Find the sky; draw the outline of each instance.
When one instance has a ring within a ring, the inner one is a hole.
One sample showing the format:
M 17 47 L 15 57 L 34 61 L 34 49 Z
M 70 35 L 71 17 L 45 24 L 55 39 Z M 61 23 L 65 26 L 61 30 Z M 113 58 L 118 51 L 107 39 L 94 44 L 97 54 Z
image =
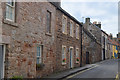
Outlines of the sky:
M 62 1 L 62 5 L 61 3 L 62 8 L 72 15 L 74 17 L 81 22 L 85 22 L 85 18 L 89 17 L 92 23 L 95 21 L 100 22 L 101 22 L 102 26 L 102 28 L 101 29 L 105 31 L 105 32 L 109 34 L 112 33 L 115 38 L 116 36 L 116 35 L 118 32 L 118 1 L 111 1 L 110 3 L 110 0 L 105 2 L 106 1 L 99 1 L 95 0 L 97 1 L 93 0 L 92 1 L 88 0 L 90 1 L 85 0 L 85 1 L 76 0 L 76 2 L 71 0 L 68 1 L 70 2 L 63 0 Z

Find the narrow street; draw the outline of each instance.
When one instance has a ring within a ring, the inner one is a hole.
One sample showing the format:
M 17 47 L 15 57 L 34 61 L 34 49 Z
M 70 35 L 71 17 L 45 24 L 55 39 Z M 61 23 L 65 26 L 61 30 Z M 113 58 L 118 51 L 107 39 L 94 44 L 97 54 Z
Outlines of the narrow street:
M 113 80 L 115 80 L 117 76 L 118 72 L 118 66 L 119 68 L 118 63 L 119 60 L 115 59 L 111 59 L 113 60 L 106 60 L 100 63 L 97 63 L 95 67 L 85 70 L 81 72 L 79 72 L 70 76 L 69 76 L 65 79 L 74 78 L 81 78 L 79 79 L 85 78 L 90 80 L 90 78 L 95 78 L 93 80 L 95 80 L 96 77 L 97 79 L 100 78 L 101 78 L 101 80 L 104 80 L 102 79 L 106 80 L 106 79 L 109 80 L 108 78 L 115 78 Z M 111 80 L 113 79 L 110 79 Z

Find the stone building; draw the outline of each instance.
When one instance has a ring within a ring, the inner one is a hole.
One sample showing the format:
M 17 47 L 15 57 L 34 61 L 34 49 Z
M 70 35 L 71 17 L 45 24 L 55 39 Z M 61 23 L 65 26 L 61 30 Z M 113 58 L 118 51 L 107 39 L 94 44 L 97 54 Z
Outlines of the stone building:
M 108 47 L 109 59 L 112 59 L 113 57 L 113 50 L 114 52 L 113 47 L 113 42 L 112 37 L 111 39 L 109 35 L 108 37 L 108 43 L 109 47 Z
M 108 59 L 110 54 L 108 50 L 108 44 L 109 46 L 108 42 L 109 43 L 108 39 L 109 37 L 107 33 L 105 31 L 101 30 L 102 34 L 101 40 L 102 44 L 102 60 Z
M 97 24 L 93 24 L 90 22 L 90 18 L 86 18 L 86 20 L 84 24 L 83 23 L 82 37 L 82 61 L 83 65 L 91 63 L 93 63 L 97 62 L 101 60 L 101 27 L 100 29 L 101 25 L 100 23 L 99 26 L 99 27 L 95 25 L 99 25 Z
M 81 49 L 81 27 L 82 27 L 81 23 L 74 18 L 68 13 L 61 8 L 57 8 L 56 15 L 56 24 L 57 22 L 56 29 L 56 44 L 57 48 L 56 52 L 57 56 L 56 54 L 57 68 L 56 66 L 57 70 L 58 71 L 59 71 L 72 68 L 76 67 L 80 67 L 80 63 Z M 61 56 L 63 57 L 60 57 Z
M 55 44 L 56 38 L 55 39 L 56 15 L 56 7 L 50 3 L 48 2 L 42 2 L 44 3 L 36 2 L 38 3 L 32 2 L 34 3 L 26 2 L 27 3 L 22 2 L 18 3 L 20 2 L 15 3 L 9 2 L 11 3 L 2 3 L 2 5 L 0 6 L 2 10 L 2 19 L 2 25 L 1 23 L 2 29 L 2 39 L 3 39 L 1 43 L 3 46 L 5 50 L 4 55 L 5 55 L 5 63 L 2 63 L 3 68 L 0 68 L 1 70 L 3 69 L 4 70 L 0 75 L 2 75 L 1 77 L 9 78 L 15 76 L 21 76 L 25 78 L 29 78 L 40 77 L 44 75 L 47 75 L 54 72 L 55 68 L 56 54 L 55 52 L 56 48 Z M 43 68 L 41 69 L 36 69 L 36 66 L 40 66 L 35 64 L 41 64 L 39 65 Z M 4 59 L 0 58 L 1 60 L 0 61 L 3 61 Z M 13 10 L 12 11 L 12 12 L 9 11 Z
M 0 2 L 0 30 L 0 79 L 3 78 L 10 78 L 14 76 L 21 76 L 24 78 L 34 78 L 39 77 L 46 76 L 52 73 L 63 70 L 80 66 L 81 43 L 81 27 L 82 25 L 73 17 L 65 11 L 59 6 L 54 3 L 50 2 L 21 2 L 6 2 L 2 3 Z
M 118 45 L 118 56 L 120 59 L 120 31 L 117 35 L 117 39 L 119 47 Z

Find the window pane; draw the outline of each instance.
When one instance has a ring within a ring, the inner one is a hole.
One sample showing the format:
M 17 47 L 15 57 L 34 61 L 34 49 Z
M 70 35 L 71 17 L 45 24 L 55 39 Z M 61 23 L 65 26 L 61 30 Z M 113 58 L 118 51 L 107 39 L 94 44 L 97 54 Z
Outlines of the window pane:
M 39 57 L 37 57 L 37 62 L 35 63 L 39 64 Z
M 9 18 L 9 8 L 10 7 L 6 6 L 6 18 Z
M 62 60 L 66 58 L 66 48 L 64 47 L 62 47 Z
M 14 4 L 13 0 L 6 0 L 8 1 L 6 5 L 6 19 L 11 20 L 13 21 L 14 19 L 14 11 L 15 7 L 14 9 Z
M 12 0 L 7 0 L 7 3 L 12 6 L 14 6 L 14 1 Z
M 65 32 L 65 20 L 63 16 L 62 25 L 62 31 Z
M 37 56 L 39 56 L 39 47 L 37 47 Z
M 41 54 L 41 47 L 37 47 L 37 56 L 39 56 L 40 58 Z
M 41 63 L 42 61 L 42 46 L 38 46 L 37 49 L 37 63 Z
M 78 51 L 76 49 L 76 57 L 78 57 Z
M 63 46 L 62 53 L 63 55 L 64 53 L 64 48 Z
M 47 12 L 47 32 L 50 33 L 51 33 L 51 14 L 48 10 Z
M 73 23 L 71 21 L 70 26 L 70 36 L 73 36 Z
M 10 8 L 10 20 L 14 20 L 13 19 L 12 16 L 13 18 L 12 8 Z
M 63 15 L 62 22 L 62 31 L 63 33 L 67 33 L 67 20 Z
M 39 51 L 39 55 L 41 58 L 42 50 L 42 46 L 40 46 Z
M 39 63 L 43 62 L 42 61 L 41 56 L 39 59 Z

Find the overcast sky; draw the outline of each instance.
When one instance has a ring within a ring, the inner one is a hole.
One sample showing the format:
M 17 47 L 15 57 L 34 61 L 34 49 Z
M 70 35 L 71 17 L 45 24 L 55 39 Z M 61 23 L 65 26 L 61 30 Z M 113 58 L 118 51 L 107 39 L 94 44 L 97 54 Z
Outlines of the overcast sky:
M 98 21 L 96 22 L 101 22 L 102 26 L 102 30 L 103 30 L 109 34 L 112 33 L 115 38 L 116 36 L 116 35 L 118 32 L 118 3 L 117 1 L 115 2 L 116 1 L 112 2 L 107 2 L 109 1 L 104 2 L 100 1 L 102 2 L 94 2 L 96 1 L 87 2 L 87 0 L 86 0 L 82 2 L 83 1 L 74 2 L 75 0 L 72 2 L 67 2 L 64 0 L 62 0 L 62 8 L 68 12 L 78 20 L 81 22 L 84 22 L 86 17 L 90 17 L 91 18 L 91 22 Z

